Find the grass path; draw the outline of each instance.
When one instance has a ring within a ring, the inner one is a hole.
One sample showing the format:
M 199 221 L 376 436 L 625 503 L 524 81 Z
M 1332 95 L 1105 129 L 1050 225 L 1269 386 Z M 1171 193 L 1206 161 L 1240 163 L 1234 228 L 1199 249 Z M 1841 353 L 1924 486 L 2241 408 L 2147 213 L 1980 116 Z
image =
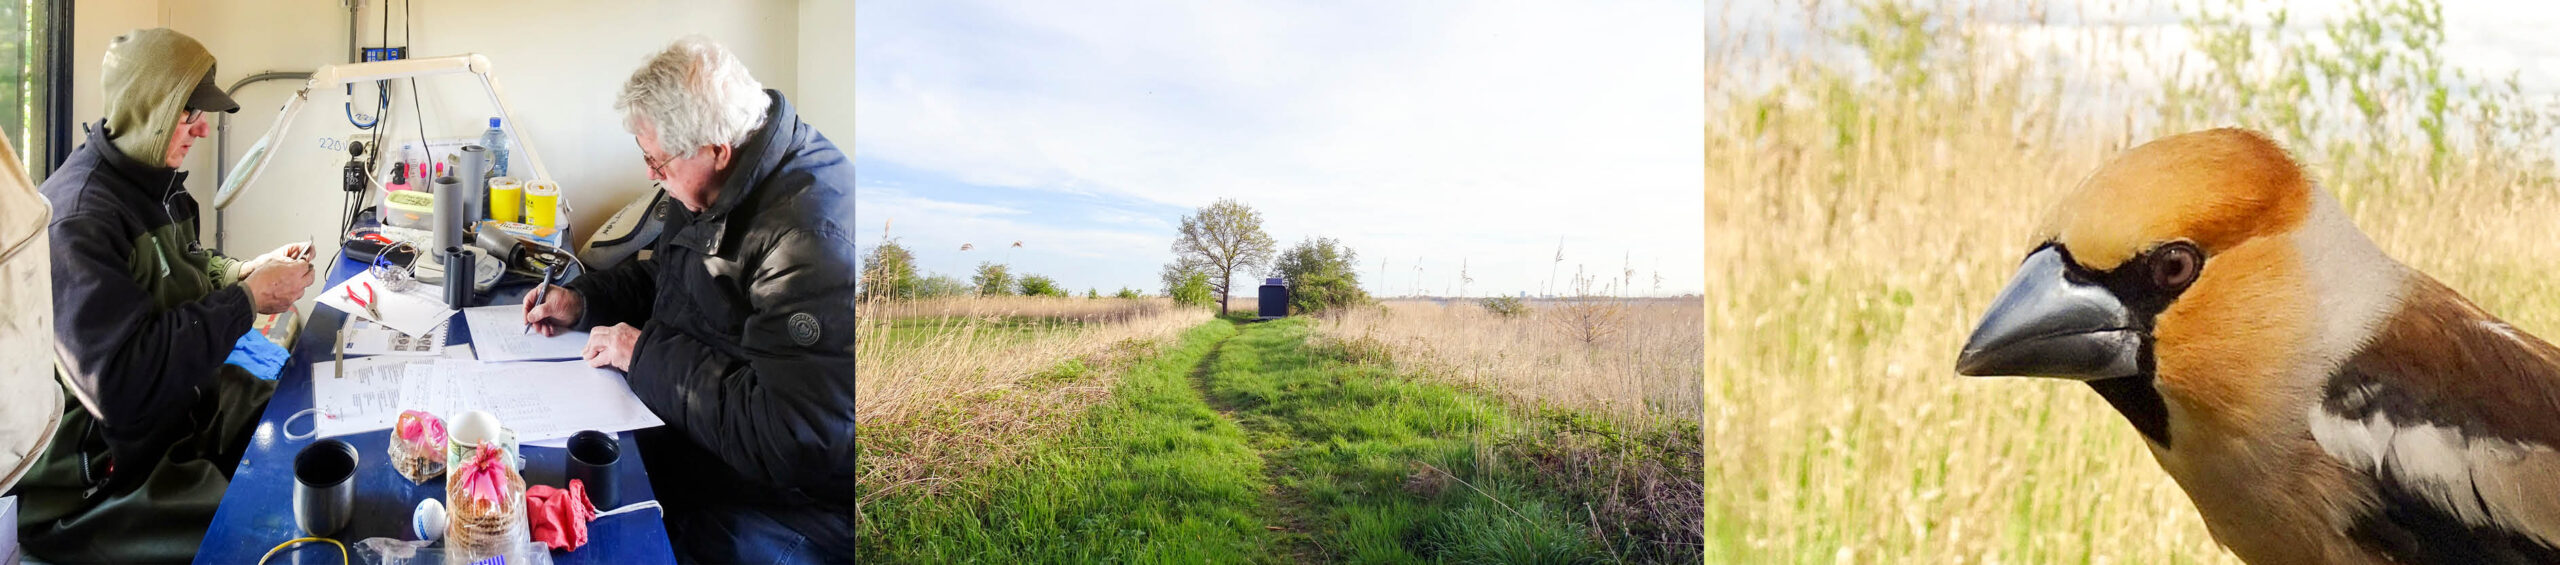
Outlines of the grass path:
M 1080 416 L 1074 431 L 1032 451 L 1021 463 L 991 471 L 968 494 L 878 501 L 865 508 L 859 536 L 865 558 L 886 562 L 1179 562 L 1366 563 L 1455 562 L 1548 563 L 1605 562 L 1611 554 L 1553 494 L 1529 488 L 1485 453 L 1514 419 L 1500 404 L 1438 384 L 1419 381 L 1376 366 L 1343 364 L 1310 348 L 1308 322 L 1296 319 L 1246 325 L 1218 320 L 1187 331 L 1168 352 L 1123 374 L 1112 399 Z

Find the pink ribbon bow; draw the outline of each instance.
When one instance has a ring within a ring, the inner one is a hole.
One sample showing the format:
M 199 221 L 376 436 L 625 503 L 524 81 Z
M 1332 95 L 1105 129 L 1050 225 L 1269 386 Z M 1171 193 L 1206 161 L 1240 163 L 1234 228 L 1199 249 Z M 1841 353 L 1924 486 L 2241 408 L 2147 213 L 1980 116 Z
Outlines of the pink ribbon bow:
M 477 447 L 477 451 L 463 465 L 458 475 L 461 479 L 461 492 L 475 502 L 493 505 L 504 504 L 502 495 L 507 485 L 504 472 L 506 468 L 505 451 L 484 441 Z
M 430 413 L 413 410 L 403 411 L 398 420 L 399 426 L 398 433 L 402 439 L 412 443 L 440 448 L 447 440 L 447 433 L 443 422 Z

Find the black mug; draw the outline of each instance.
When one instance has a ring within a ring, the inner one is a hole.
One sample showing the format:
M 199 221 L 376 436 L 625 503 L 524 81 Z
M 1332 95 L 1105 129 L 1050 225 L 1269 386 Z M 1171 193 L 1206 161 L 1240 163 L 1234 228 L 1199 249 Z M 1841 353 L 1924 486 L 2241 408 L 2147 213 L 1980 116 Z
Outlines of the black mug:
M 613 509 L 619 502 L 615 469 L 619 459 L 619 446 L 616 434 L 590 430 L 576 433 L 565 443 L 568 451 L 566 478 L 582 481 L 589 499 L 600 511 Z
M 355 484 L 353 480 L 358 464 L 358 452 L 351 444 L 339 439 L 325 439 L 305 447 L 295 456 L 293 466 L 296 483 L 292 494 L 296 523 L 307 535 L 326 537 L 344 528 L 351 518 Z

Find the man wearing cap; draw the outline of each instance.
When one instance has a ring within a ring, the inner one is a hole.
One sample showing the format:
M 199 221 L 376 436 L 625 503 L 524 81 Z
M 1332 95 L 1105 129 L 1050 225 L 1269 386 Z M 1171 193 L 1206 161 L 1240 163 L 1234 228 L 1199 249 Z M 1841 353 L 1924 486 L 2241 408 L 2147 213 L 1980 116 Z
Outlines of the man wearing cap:
M 210 134 L 208 112 L 236 112 L 239 106 L 213 85 L 215 58 L 196 40 L 165 28 L 129 32 L 112 40 L 102 66 L 106 118 L 89 125 L 89 137 L 40 187 L 56 214 L 49 225 L 58 373 L 71 397 L 51 446 L 20 485 L 20 542 L 28 555 L 47 561 L 102 562 L 166 562 L 192 559 L 274 385 L 223 361 L 257 316 L 288 310 L 312 281 L 307 244 L 289 245 L 247 262 L 226 258 L 198 246 L 198 207 L 177 170 L 195 141 Z

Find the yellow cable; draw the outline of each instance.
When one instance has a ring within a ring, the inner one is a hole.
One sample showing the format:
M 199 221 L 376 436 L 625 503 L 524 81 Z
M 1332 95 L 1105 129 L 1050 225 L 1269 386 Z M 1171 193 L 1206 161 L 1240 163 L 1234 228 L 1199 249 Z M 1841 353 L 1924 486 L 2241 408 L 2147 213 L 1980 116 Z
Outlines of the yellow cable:
M 346 565 L 348 561 L 348 552 L 346 547 L 343 543 L 333 539 L 317 537 L 301 537 L 284 542 L 274 547 L 259 560 L 258 564 L 263 565 L 278 552 L 296 544 L 307 542 L 320 542 L 324 541 L 336 546 L 341 552 L 341 564 Z

